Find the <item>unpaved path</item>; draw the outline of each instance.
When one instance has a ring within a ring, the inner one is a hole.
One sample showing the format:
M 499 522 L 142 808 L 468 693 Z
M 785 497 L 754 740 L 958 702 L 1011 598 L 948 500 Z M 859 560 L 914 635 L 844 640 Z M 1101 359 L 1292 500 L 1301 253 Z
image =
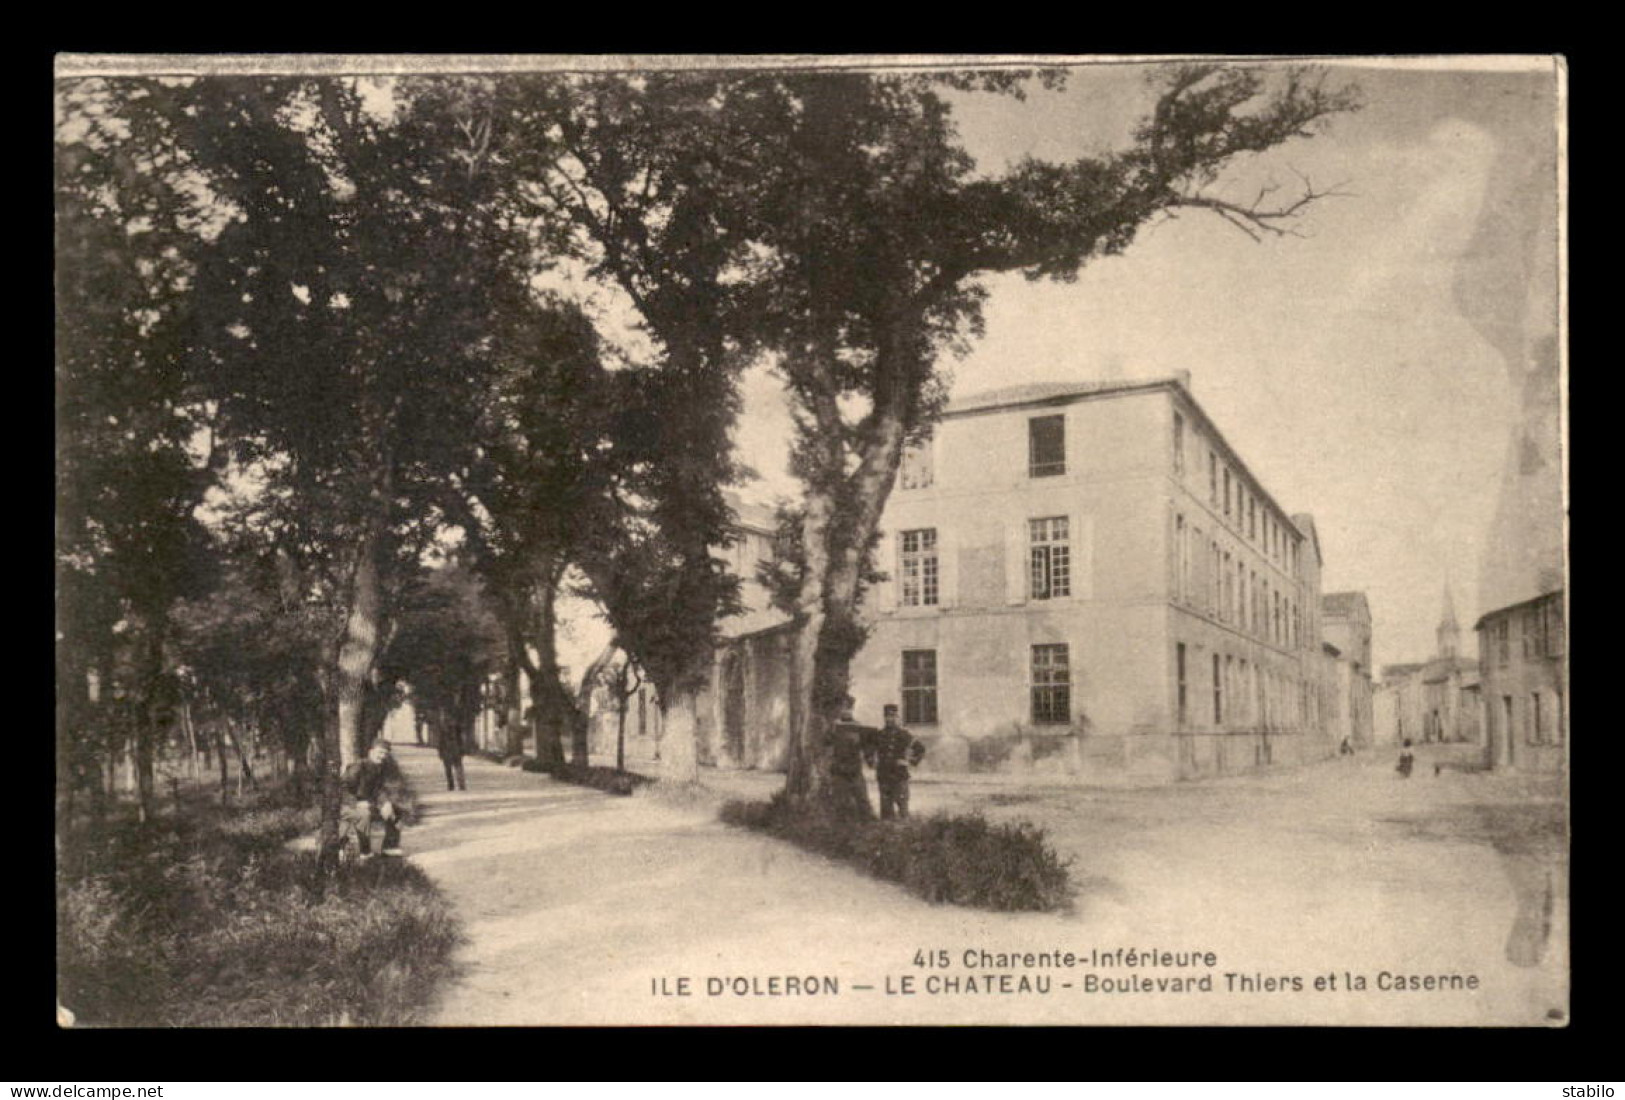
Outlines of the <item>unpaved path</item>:
M 1507 933 L 1519 904 L 1503 863 L 1488 845 L 1411 835 L 1382 821 L 1447 788 L 1394 784 L 1383 768 L 1354 766 L 1146 791 L 1104 792 L 1051 787 L 994 797 L 990 813 L 1043 821 L 1077 863 L 1079 906 L 1069 915 L 995 914 L 923 903 L 903 891 L 773 840 L 721 825 L 709 806 L 686 812 L 649 797 L 618 798 L 471 758 L 466 762 L 470 791 L 448 793 L 433 751 L 405 745 L 397 754 L 418 790 L 424 815 L 405 842 L 412 859 L 442 885 L 465 923 L 460 976 L 444 993 L 432 1022 L 449 1025 L 757 1023 L 1185 1023 L 1538 1024 L 1563 998 L 1566 957 L 1549 950 L 1538 967 L 1517 967 L 1505 961 Z M 1218 965 L 1194 970 L 980 965 L 965 952 L 1088 951 L 1121 948 L 1213 951 Z M 1479 991 L 1440 993 L 1313 989 L 1320 974 L 1362 973 L 1374 987 L 1380 971 L 1477 974 Z M 1087 979 L 1210 974 L 1212 992 L 1085 993 Z M 915 790 L 919 810 L 989 804 L 988 793 L 969 785 L 920 783 Z M 1228 992 L 1226 975 L 1299 975 L 1303 992 Z M 948 951 L 948 969 L 915 965 L 917 952 Z

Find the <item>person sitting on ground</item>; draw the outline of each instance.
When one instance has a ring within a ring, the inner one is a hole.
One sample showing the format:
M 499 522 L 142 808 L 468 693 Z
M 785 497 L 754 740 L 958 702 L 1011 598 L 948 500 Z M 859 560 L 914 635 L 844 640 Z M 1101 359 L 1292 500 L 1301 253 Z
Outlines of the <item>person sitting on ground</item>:
M 356 829 L 360 853 L 365 857 L 371 856 L 371 827 L 374 820 L 383 822 L 383 855 L 397 857 L 405 855 L 400 846 L 400 806 L 404 797 L 404 782 L 388 741 L 381 738 L 374 741 L 366 758 L 350 765 L 344 778 L 344 787 L 356 800 L 349 812 L 349 819 Z

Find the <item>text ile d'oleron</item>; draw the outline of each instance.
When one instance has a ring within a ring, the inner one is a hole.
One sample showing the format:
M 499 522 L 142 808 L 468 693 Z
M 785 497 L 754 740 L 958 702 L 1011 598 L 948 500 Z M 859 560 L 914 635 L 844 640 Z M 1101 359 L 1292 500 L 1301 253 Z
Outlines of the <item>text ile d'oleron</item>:
M 659 997 L 759 997 L 1057 995 L 1133 994 L 1147 995 L 1325 993 L 1363 994 L 1472 993 L 1481 989 L 1480 977 L 1472 973 L 1422 973 L 1406 970 L 1355 971 L 1333 967 L 1314 971 L 1275 972 L 1223 968 L 1215 951 L 1124 948 L 1002 952 L 974 947 L 958 949 L 922 948 L 899 970 L 875 975 L 814 973 L 665 975 L 650 977 L 650 994 Z

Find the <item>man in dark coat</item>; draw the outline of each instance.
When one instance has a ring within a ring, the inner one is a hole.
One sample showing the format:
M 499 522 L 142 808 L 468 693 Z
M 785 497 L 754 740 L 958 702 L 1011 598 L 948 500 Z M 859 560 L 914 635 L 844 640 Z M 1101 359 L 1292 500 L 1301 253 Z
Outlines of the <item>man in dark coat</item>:
M 466 781 L 463 760 L 465 752 L 464 738 L 460 726 L 453 722 L 447 722 L 436 730 L 437 747 L 446 775 L 448 790 L 466 790 Z
M 404 798 L 404 782 L 387 740 L 378 739 L 372 745 L 366 758 L 349 766 L 344 777 L 344 788 L 357 799 L 350 813 L 350 820 L 356 828 L 360 854 L 371 855 L 371 827 L 373 820 L 382 821 L 384 826 L 383 854 L 387 856 L 404 856 L 400 843 L 400 814 L 397 804 Z
M 842 812 L 865 821 L 873 820 L 874 814 L 870 806 L 862 770 L 864 758 L 870 753 L 872 740 L 880 731 L 857 724 L 853 719 L 854 698 L 846 695 L 840 718 L 831 730 L 831 773 L 837 805 Z
M 908 819 L 910 768 L 918 765 L 926 750 L 924 744 L 898 724 L 898 706 L 888 703 L 883 709 L 884 726 L 873 739 L 871 750 L 864 754 L 876 771 L 880 794 L 880 815 L 882 820 Z

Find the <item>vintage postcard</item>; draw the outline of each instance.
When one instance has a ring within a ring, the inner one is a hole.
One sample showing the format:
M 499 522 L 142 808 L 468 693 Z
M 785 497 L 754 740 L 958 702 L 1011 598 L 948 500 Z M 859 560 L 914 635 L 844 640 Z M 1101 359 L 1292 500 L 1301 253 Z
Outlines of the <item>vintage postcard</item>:
M 59 56 L 56 75 L 58 1020 L 65 1026 L 1248 1025 L 1563 1027 L 1569 1022 L 1565 61 L 1551 56 L 1288 57 Z

